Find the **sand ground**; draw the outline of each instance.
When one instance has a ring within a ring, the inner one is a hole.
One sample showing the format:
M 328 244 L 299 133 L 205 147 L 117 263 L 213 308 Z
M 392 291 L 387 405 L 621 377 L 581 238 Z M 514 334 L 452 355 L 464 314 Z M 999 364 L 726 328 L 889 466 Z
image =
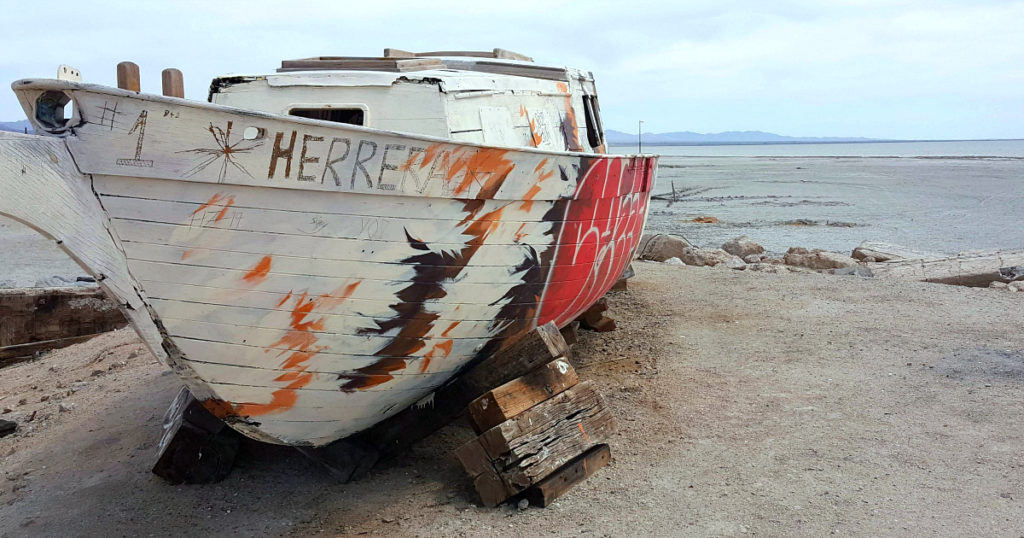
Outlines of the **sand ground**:
M 802 273 L 772 274 L 638 262 L 628 291 L 610 294 L 611 311 L 621 327 L 611 334 L 583 333 L 572 359 L 582 378 L 597 381 L 618 418 L 619 430 L 611 442 L 613 463 L 547 509 L 480 508 L 451 451 L 472 434 L 464 423 L 451 425 L 359 482 L 341 486 L 290 449 L 246 443 L 232 475 L 219 485 L 169 486 L 149 472 L 163 412 L 179 385 L 126 329 L 0 371 L 0 406 L 21 425 L 18 433 L 0 440 L 0 535 L 218 535 L 384 534 L 405 536 L 570 535 L 603 536 L 660 535 L 932 535 L 1023 536 L 1024 525 L 1024 293 Z

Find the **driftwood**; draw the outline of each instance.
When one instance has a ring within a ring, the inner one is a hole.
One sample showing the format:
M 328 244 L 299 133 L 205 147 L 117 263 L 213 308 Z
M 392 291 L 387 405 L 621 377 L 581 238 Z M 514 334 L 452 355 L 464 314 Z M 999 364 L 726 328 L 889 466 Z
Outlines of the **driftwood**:
M 37 352 L 62 347 L 83 341 L 97 334 L 125 326 L 127 322 L 116 304 L 106 298 L 100 289 L 92 287 L 84 288 L 69 287 L 65 288 L 21 288 L 0 290 L 0 365 L 31 357 Z
M 875 277 L 883 278 L 912 280 L 970 286 L 985 286 L 994 281 L 1005 281 L 1003 274 L 1012 275 L 1016 273 L 1015 268 L 1024 265 L 1024 251 L 1002 251 L 985 254 L 962 254 L 954 257 L 938 258 L 910 259 L 868 264 Z
M 914 250 L 901 246 L 883 242 L 871 241 L 864 241 L 852 251 L 851 257 L 858 260 L 863 261 L 868 257 L 873 258 L 875 262 L 879 262 L 894 261 L 912 259 L 925 259 L 940 258 L 941 254 Z

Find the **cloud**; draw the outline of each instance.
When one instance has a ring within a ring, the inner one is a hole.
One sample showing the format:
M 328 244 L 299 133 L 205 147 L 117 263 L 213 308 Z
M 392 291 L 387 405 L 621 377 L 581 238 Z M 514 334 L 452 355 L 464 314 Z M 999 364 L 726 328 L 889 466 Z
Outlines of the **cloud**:
M 271 72 L 282 59 L 318 55 L 378 55 L 385 46 L 413 50 L 509 48 L 533 56 L 541 63 L 576 66 L 596 73 L 607 126 L 628 128 L 641 118 L 651 130 L 807 129 L 784 134 L 955 138 L 963 136 L 1023 136 L 1024 41 L 1018 28 L 1024 19 L 1024 1 L 788 0 L 765 2 L 734 0 L 635 3 L 522 0 L 513 4 L 440 0 L 433 2 L 213 2 L 190 1 L 170 3 L 100 2 L 31 3 L 0 0 L 0 7 L 8 18 L 0 62 L 0 81 L 51 76 L 60 62 L 80 67 L 87 81 L 113 85 L 115 63 L 129 58 L 142 66 L 144 91 L 159 92 L 159 70 L 171 66 L 183 69 L 189 98 L 204 98 L 210 78 L 222 74 Z M 22 115 L 13 93 L 0 94 L 0 119 L 15 119 Z

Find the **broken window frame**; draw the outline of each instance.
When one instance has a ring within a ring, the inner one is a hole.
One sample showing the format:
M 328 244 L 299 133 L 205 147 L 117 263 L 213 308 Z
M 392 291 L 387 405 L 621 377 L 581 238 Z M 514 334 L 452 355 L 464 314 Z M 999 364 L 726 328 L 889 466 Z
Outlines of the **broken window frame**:
M 289 107 L 287 114 L 293 116 L 345 124 L 363 126 L 367 125 L 367 111 L 366 107 L 354 105 L 340 106 L 296 105 Z
M 593 150 L 604 146 L 604 132 L 599 113 L 599 105 L 596 96 L 588 95 L 583 95 L 583 100 L 588 142 Z

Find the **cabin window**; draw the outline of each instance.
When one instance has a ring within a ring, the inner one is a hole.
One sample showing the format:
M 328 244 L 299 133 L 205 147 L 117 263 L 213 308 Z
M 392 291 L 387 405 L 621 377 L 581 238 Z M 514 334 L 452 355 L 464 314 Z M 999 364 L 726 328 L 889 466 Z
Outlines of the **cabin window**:
M 359 108 L 294 108 L 289 111 L 290 115 L 307 118 L 356 125 L 364 125 L 364 110 Z
M 588 141 L 592 149 L 603 145 L 603 129 L 599 112 L 599 107 L 596 96 L 583 95 Z

